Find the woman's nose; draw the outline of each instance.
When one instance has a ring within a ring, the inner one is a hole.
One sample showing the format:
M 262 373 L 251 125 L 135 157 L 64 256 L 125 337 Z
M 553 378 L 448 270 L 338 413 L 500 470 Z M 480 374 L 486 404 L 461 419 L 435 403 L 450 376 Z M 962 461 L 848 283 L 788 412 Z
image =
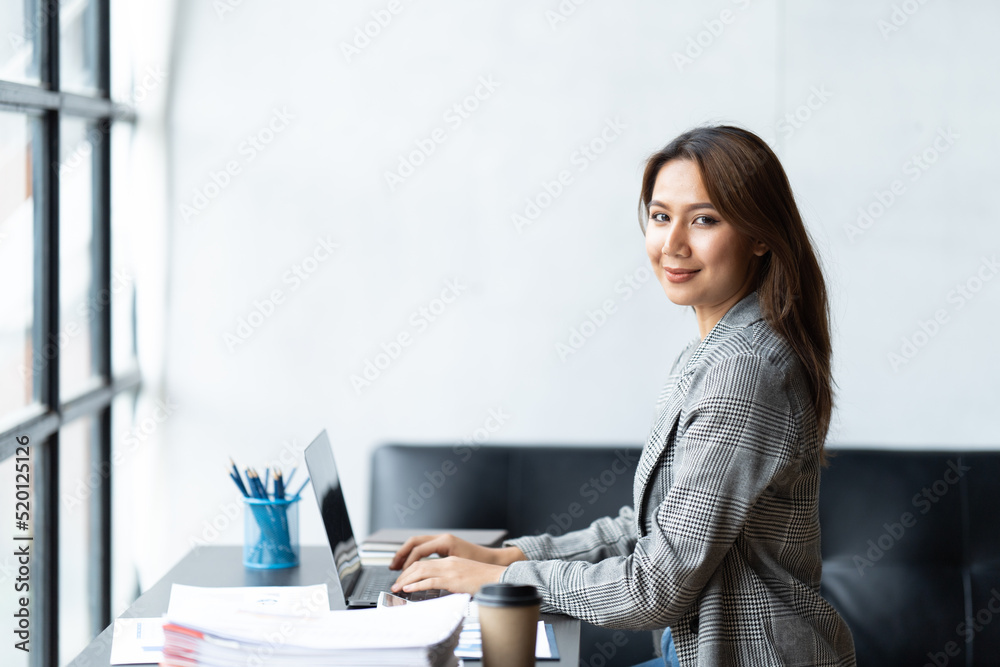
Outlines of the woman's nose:
M 669 256 L 683 254 L 686 244 L 686 235 L 682 225 L 676 224 L 668 228 L 661 250 L 662 254 Z

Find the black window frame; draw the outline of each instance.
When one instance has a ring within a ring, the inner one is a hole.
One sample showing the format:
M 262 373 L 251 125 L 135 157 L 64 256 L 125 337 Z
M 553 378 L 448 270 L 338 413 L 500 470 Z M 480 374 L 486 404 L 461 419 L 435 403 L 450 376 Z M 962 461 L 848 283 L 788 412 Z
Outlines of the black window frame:
M 74 656 L 59 656 L 59 525 L 60 429 L 77 419 L 92 417 L 90 461 L 104 472 L 91 500 L 91 516 L 88 548 L 91 636 L 99 634 L 111 621 L 112 578 L 111 413 L 113 399 L 124 392 L 137 391 L 142 380 L 135 366 L 121 375 L 112 368 L 111 298 L 98 309 L 92 325 L 92 365 L 99 385 L 65 401 L 60 398 L 60 352 L 58 344 L 33 378 L 37 403 L 12 415 L 5 415 L 0 438 L 0 462 L 14 455 L 20 438 L 30 438 L 34 500 L 31 512 L 34 552 L 31 564 L 30 594 L 32 613 L 29 664 L 36 667 L 66 663 Z M 91 94 L 62 91 L 60 85 L 60 0 L 40 0 L 37 4 L 35 43 L 39 70 L 38 85 L 0 80 L 0 111 L 19 113 L 40 119 L 40 131 L 31 133 L 34 211 L 33 354 L 51 340 L 57 340 L 60 326 L 60 186 L 58 170 L 61 120 L 74 117 L 94 124 L 100 134 L 93 144 L 92 218 L 92 280 L 90 296 L 111 294 L 111 128 L 116 122 L 134 123 L 133 108 L 111 101 L 110 0 L 92 0 L 95 21 L 88 27 L 95 31 L 95 89 Z M 24 2 L 29 10 L 36 3 Z

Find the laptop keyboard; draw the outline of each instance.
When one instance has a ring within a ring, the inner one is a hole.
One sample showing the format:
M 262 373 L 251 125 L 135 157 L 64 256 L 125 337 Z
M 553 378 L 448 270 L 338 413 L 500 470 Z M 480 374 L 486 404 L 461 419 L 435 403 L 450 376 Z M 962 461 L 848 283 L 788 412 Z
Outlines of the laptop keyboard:
M 352 596 L 362 600 L 374 602 L 378 600 L 379 593 L 382 591 L 390 591 L 392 585 L 400 573 L 386 568 L 366 567 L 363 571 L 363 579 L 359 584 L 358 591 Z
M 362 572 L 362 578 L 359 582 L 355 592 L 351 597 L 355 601 L 377 602 L 380 591 L 391 592 L 391 587 L 401 572 L 393 571 L 385 567 L 370 566 L 364 568 Z M 412 601 L 418 601 L 436 598 L 449 594 L 440 588 L 409 593 L 400 591 L 392 595 Z

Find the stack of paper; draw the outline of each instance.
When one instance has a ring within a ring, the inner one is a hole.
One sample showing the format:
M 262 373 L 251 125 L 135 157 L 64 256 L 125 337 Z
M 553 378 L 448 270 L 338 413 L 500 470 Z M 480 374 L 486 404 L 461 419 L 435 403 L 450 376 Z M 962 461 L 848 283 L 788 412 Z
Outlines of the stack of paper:
M 180 667 L 203 665 L 222 667 L 253 665 L 392 665 L 450 667 L 458 664 L 454 651 L 469 600 L 469 595 L 451 595 L 417 605 L 367 610 L 329 611 L 328 603 L 324 610 L 318 594 L 306 605 L 299 599 L 273 599 L 268 596 L 269 589 L 206 589 L 174 585 L 164 631 L 164 647 L 161 665 Z M 225 598 L 223 591 L 241 591 Z

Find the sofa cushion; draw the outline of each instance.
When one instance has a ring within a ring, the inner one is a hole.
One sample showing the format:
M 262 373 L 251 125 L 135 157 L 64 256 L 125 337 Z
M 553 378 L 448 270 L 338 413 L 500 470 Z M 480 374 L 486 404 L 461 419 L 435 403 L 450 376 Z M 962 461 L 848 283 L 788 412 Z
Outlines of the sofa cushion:
M 970 611 L 988 603 L 991 581 L 995 581 L 998 548 L 996 508 L 1000 454 L 951 451 L 851 450 L 838 450 L 822 475 L 820 511 L 823 560 L 823 595 L 841 612 L 853 632 L 859 665 L 903 664 L 924 665 L 1000 665 L 997 639 L 1000 635 L 1000 621 L 979 633 L 970 644 L 961 626 Z M 1000 599 L 994 604 L 1000 612 Z

